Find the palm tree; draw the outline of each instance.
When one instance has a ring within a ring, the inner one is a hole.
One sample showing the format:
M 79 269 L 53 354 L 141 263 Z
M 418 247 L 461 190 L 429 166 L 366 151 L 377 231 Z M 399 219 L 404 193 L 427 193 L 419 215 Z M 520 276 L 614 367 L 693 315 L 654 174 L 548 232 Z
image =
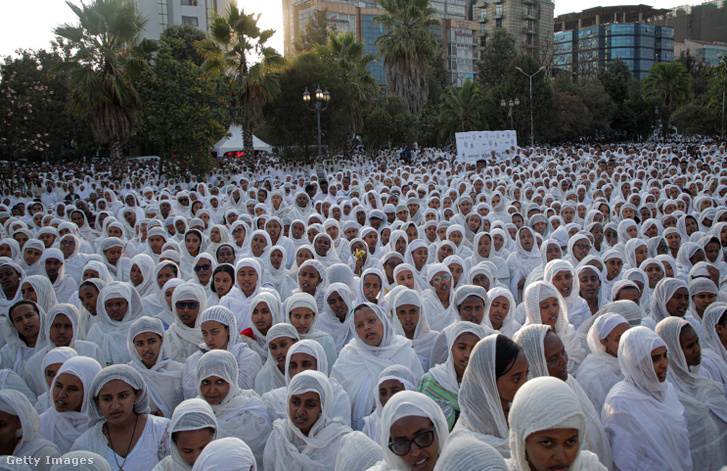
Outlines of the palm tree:
M 422 114 L 428 93 L 428 85 L 426 79 L 426 71 L 431 57 L 440 52 L 430 28 L 440 25 L 438 21 L 429 17 L 436 12 L 429 4 L 427 0 L 379 0 L 380 5 L 387 11 L 373 20 L 383 26 L 387 33 L 377 38 L 375 44 L 379 51 L 379 57 L 383 56 L 387 72 L 387 86 L 393 93 L 403 98 L 409 111 L 419 118 Z
M 691 99 L 692 93 L 691 84 L 692 78 L 682 63 L 678 62 L 670 62 L 668 63 L 657 63 L 651 69 L 649 75 L 643 80 L 643 90 L 646 97 L 654 98 L 658 100 L 665 112 L 663 120 L 662 118 L 663 129 L 666 130 L 668 118 L 677 108 L 685 104 Z
M 439 135 L 442 142 L 447 142 L 454 138 L 455 133 L 482 130 L 488 127 L 485 116 L 486 100 L 482 93 L 478 84 L 468 79 L 463 84 L 462 88 L 458 89 L 452 86 L 447 87 L 443 100 L 441 112 L 438 121 L 440 129 Z
M 247 14 L 239 10 L 236 1 L 231 1 L 223 16 L 215 15 L 210 30 L 210 38 L 197 43 L 205 61 L 201 68 L 212 72 L 225 75 L 229 79 L 231 87 L 233 112 L 233 124 L 242 125 L 245 157 L 248 168 L 252 169 L 254 165 L 253 142 L 253 130 L 263 123 L 262 109 L 266 102 L 271 101 L 279 92 L 278 70 L 285 63 L 285 59 L 273 48 L 265 45 L 275 31 L 271 29 L 261 31 L 257 24 L 261 15 Z M 253 63 L 256 58 L 260 58 L 258 62 Z
M 75 53 L 69 60 L 53 67 L 52 72 L 66 75 L 70 89 L 70 102 L 75 112 L 81 116 L 89 116 L 91 129 L 95 139 L 100 143 L 109 145 L 112 178 L 120 179 L 125 172 L 123 144 L 131 135 L 142 102 L 133 84 L 133 77 L 148 65 L 142 57 L 155 49 L 155 42 L 147 40 L 139 41 L 139 35 L 146 20 L 137 14 L 134 5 L 123 0 L 94 0 L 89 4 L 77 5 L 67 0 L 67 5 L 77 14 L 79 25 L 65 24 L 55 29 L 55 34 L 66 41 Z
M 346 153 L 350 155 L 353 138 L 363 130 L 363 108 L 372 102 L 377 90 L 377 84 L 367 67 L 376 57 L 372 54 L 364 54 L 364 42 L 357 41 L 353 32 L 335 35 L 331 32 L 326 46 L 318 45 L 315 49 L 322 59 L 334 65 L 339 71 L 344 84 L 349 87 L 353 98 L 351 106 L 352 124 L 351 134 Z

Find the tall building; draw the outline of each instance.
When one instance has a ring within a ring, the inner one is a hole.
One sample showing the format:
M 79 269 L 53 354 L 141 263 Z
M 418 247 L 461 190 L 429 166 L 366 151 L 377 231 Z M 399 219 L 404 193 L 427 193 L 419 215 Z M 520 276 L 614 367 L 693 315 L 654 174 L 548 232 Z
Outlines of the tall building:
M 674 58 L 674 28 L 646 24 L 650 19 L 665 12 L 645 5 L 632 6 L 599 7 L 559 16 L 555 21 L 554 50 L 554 67 L 574 78 L 595 76 L 600 69 L 607 67 L 613 60 L 622 59 L 627 63 L 634 77 L 638 79 L 645 78 L 654 64 L 658 62 L 671 62 Z
M 727 42 L 710 42 L 687 39 L 682 43 L 675 43 L 675 57 L 679 57 L 683 54 L 692 56 L 699 62 L 713 66 L 718 66 L 722 57 L 727 57 Z
M 163 31 L 169 26 L 174 25 L 189 24 L 198 28 L 208 34 L 214 12 L 220 14 L 229 6 L 230 0 L 126 0 L 135 3 L 137 12 L 148 19 L 141 36 L 146 39 L 158 39 Z
M 376 39 L 385 34 L 385 29 L 373 20 L 384 13 L 375 0 L 283 0 L 284 40 L 284 53 L 287 58 L 295 54 L 293 45 L 297 37 L 305 31 L 305 27 L 315 11 L 327 10 L 329 28 L 341 33 L 353 32 L 358 40 L 364 42 L 364 54 L 377 54 Z M 434 18 L 438 19 L 440 24 L 431 31 L 442 46 L 442 54 L 450 83 L 460 87 L 467 79 L 474 80 L 476 73 L 476 62 L 479 57 L 477 39 L 481 26 L 476 22 L 468 20 L 468 0 L 429 1 L 435 11 Z M 386 84 L 386 72 L 382 58 L 369 65 L 369 69 L 381 87 Z
M 487 39 L 496 29 L 504 28 L 515 37 L 516 51 L 522 51 L 542 59 L 553 50 L 554 2 L 549 0 L 479 0 L 473 6 L 473 18 L 481 24 L 479 36 L 479 45 L 485 48 Z
M 683 6 L 664 11 L 664 13 L 651 19 L 652 23 L 659 26 L 668 26 L 674 28 L 675 42 L 684 43 L 687 39 L 706 42 L 718 42 L 727 43 L 727 0 L 715 0 L 692 6 Z

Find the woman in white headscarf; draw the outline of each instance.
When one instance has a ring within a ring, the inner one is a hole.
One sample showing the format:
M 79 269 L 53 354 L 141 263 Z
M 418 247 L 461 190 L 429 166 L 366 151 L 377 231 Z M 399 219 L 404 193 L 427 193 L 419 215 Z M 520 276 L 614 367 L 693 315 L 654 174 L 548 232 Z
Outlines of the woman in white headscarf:
M 722 384 L 727 398 L 727 349 L 725 346 L 727 343 L 727 318 L 727 303 L 712 303 L 705 311 L 703 319 L 703 348 L 702 369 L 704 375 Z
M 8 318 L 3 325 L 3 333 L 6 343 L 0 351 L 0 367 L 10 369 L 28 381 L 26 371 L 28 362 L 35 352 L 43 349 L 47 345 L 46 331 L 44 327 L 45 313 L 37 304 L 30 301 L 21 300 L 9 307 Z
M 667 317 L 674 316 L 681 317 L 690 322 L 699 334 L 702 330 L 701 322 L 693 317 L 688 311 L 690 300 L 688 286 L 686 282 L 676 278 L 663 278 L 657 285 L 653 292 L 649 303 L 650 307 L 650 315 L 642 320 L 641 325 L 650 329 L 654 330 L 658 322 Z
M 546 265 L 544 273 L 544 280 L 556 287 L 565 301 L 568 321 L 576 328 L 588 318 L 592 315 L 587 301 L 579 295 L 579 281 L 575 270 L 570 262 L 563 260 L 553 260 Z
M 285 310 L 285 321 L 290 323 L 295 326 L 301 339 L 309 339 L 317 341 L 323 347 L 328 361 L 329 369 L 328 374 L 336 361 L 337 355 L 337 351 L 335 343 L 330 334 L 316 328 L 317 323 L 320 316 L 316 300 L 311 295 L 304 293 L 298 293 L 291 296 L 286 303 Z
M 262 456 L 266 441 L 272 429 L 270 417 L 259 397 L 254 391 L 247 389 L 241 389 L 238 385 L 238 367 L 236 359 L 230 352 L 222 350 L 213 350 L 202 357 L 197 364 L 196 373 L 197 396 L 209 403 L 213 410 L 218 423 L 218 434 L 219 438 L 230 437 L 238 437 L 245 441 L 251 448 L 258 462 L 262 462 Z
M 623 374 L 617 360 L 618 344 L 621 337 L 630 327 L 627 319 L 616 313 L 609 312 L 598 317 L 588 331 L 587 340 L 590 353 L 578 369 L 576 379 L 591 400 L 596 411 L 601 411 L 606 397 L 611 388 L 617 383 L 623 380 Z
M 40 259 L 45 249 L 44 243 L 37 239 L 29 239 L 24 245 L 22 249 L 22 256 L 19 262 L 19 265 L 27 276 L 38 275 L 45 275 L 45 268 Z
M 211 407 L 205 400 L 194 398 L 182 402 L 174 410 L 171 420 L 170 431 L 171 435 L 170 446 L 170 455 L 166 457 L 155 466 L 153 471 L 191 471 L 201 455 L 198 449 L 206 449 L 217 437 L 217 431 L 218 427 L 217 420 Z M 226 455 L 229 465 L 231 457 Z
M 89 428 L 73 443 L 72 450 L 90 451 L 100 455 L 120 469 L 131 469 L 141 471 L 150 471 L 155 465 L 169 454 L 169 419 L 159 417 L 149 414 L 149 401 L 147 389 L 143 379 L 136 370 L 125 364 L 117 364 L 105 368 L 95 376 L 90 388 L 87 401 L 87 411 L 89 418 Z M 108 403 L 116 402 L 118 396 L 123 397 L 123 407 L 114 407 Z M 130 437 L 124 441 L 120 437 Z
M 383 452 L 378 442 L 373 440 L 361 432 L 353 431 L 345 435 L 341 439 L 335 465 L 335 471 L 366 471 L 377 463 L 383 459 Z
M 525 309 L 527 314 L 527 324 L 544 324 L 553 329 L 561 339 L 566 348 L 568 355 L 568 370 L 574 372 L 586 357 L 587 353 L 580 342 L 577 333 L 568 320 L 566 303 L 555 286 L 547 282 L 540 281 L 533 283 L 526 288 L 524 298 Z
M 593 406 L 591 401 L 583 389 L 569 372 L 567 360 L 567 354 L 560 339 L 549 327 L 542 325 L 527 325 L 516 334 L 514 339 L 522 348 L 527 357 L 529 366 L 528 378 L 531 379 L 544 376 L 552 376 L 566 382 L 576 395 L 580 403 L 586 422 L 584 447 L 597 454 L 602 462 L 610 469 L 612 461 L 611 451 L 608 440 L 600 420 L 600 416 Z
M 269 471 L 280 470 L 301 470 L 314 469 L 334 470 L 340 439 L 351 431 L 351 429 L 338 419 L 329 419 L 329 411 L 333 404 L 333 389 L 327 377 L 319 371 L 302 371 L 291 380 L 287 390 L 286 401 L 287 418 L 275 420 L 272 433 L 265 447 L 264 468 Z
M 0 411 L 5 415 L 4 420 L 6 424 L 4 428 L 11 432 L 7 442 L 2 444 L 2 453 L 8 455 L 38 459 L 38 466 L 32 469 L 43 471 L 50 471 L 51 467 L 48 461 L 61 456 L 58 447 L 43 437 L 40 432 L 41 423 L 38 414 L 25 396 L 16 390 L 5 389 L 0 391 Z
M 350 288 L 344 283 L 337 282 L 329 284 L 325 291 L 324 295 L 325 305 L 324 310 L 320 313 L 318 321 L 316 325 L 318 329 L 329 334 L 333 339 L 336 345 L 337 354 L 349 342 L 352 337 L 348 319 L 354 305 L 353 294 Z
M 52 248 L 44 251 L 40 261 L 41 265 L 44 267 L 44 274 L 48 276 L 52 283 L 58 302 L 70 302 L 72 298 L 77 290 L 77 283 L 71 276 L 66 274 L 66 270 L 65 266 L 63 253 L 58 249 Z M 48 270 L 48 261 L 55 261 L 60 262 L 60 267 L 55 270 L 55 279 Z
M 51 308 L 57 304 L 57 299 L 51 283 L 47 276 L 43 275 L 31 275 L 24 279 L 21 286 L 21 290 L 23 298 L 37 303 L 46 313 L 50 311 Z
M 174 322 L 174 318 L 171 310 L 165 298 L 165 292 L 164 288 L 166 283 L 175 278 L 181 280 L 182 276 L 178 265 L 174 262 L 170 260 L 164 260 L 156 265 L 153 272 L 152 280 L 153 291 L 143 299 L 144 312 L 148 315 L 159 318 L 168 326 Z
M 647 469 L 693 470 L 689 444 L 689 436 L 683 407 L 679 401 L 675 388 L 667 379 L 668 358 L 666 344 L 656 333 L 644 327 L 630 328 L 620 339 L 618 351 L 618 359 L 625 379 L 616 384 L 608 394 L 602 412 L 603 424 L 611 444 L 615 468 L 624 471 L 635 471 Z
M 40 368 L 43 375 L 43 382 L 44 390 L 42 394 L 37 396 L 27 385 L 23 379 L 13 372 L 9 370 L 0 370 L 0 371 L 12 373 L 4 379 L 4 384 L 0 384 L 0 389 L 14 389 L 24 393 L 34 404 L 35 409 L 41 414 L 50 408 L 52 403 L 51 385 L 53 379 L 62 365 L 69 359 L 78 356 L 76 351 L 68 347 L 58 347 L 48 352 L 43 359 Z
M 381 414 L 384 406 L 393 395 L 404 390 L 411 391 L 416 391 L 417 385 L 412 372 L 406 367 L 402 365 L 393 365 L 386 368 L 382 371 L 374 388 L 374 395 L 376 399 L 376 409 L 369 416 L 364 418 L 364 425 L 361 431 L 377 443 L 380 443 L 381 429 Z
M 257 471 L 258 466 L 253 452 L 248 444 L 238 438 L 232 437 L 228 437 L 215 440 L 206 447 L 199 456 L 192 470 L 195 471 L 216 471 L 223 468 L 227 471 Z
M 398 287 L 392 305 L 391 309 L 393 316 L 392 322 L 395 334 L 400 335 L 410 340 L 422 364 L 422 368 L 429 369 L 429 361 L 432 349 L 439 333 L 430 329 L 426 316 L 423 311 L 421 297 L 416 291 L 403 287 Z
M 342 350 L 331 372 L 331 377 L 337 380 L 348 393 L 352 406 L 352 423 L 354 429 L 359 430 L 363 427 L 363 417 L 367 416 L 374 410 L 375 402 L 372 392 L 373 384 L 385 368 L 393 364 L 401 364 L 410 368 L 418 382 L 424 372 L 410 341 L 399 335 L 395 334 L 388 318 L 378 306 L 370 303 L 362 303 L 354 308 L 349 318 L 349 325 L 354 338 Z
M 183 364 L 169 359 L 167 354 L 168 348 L 163 325 L 159 319 L 143 316 L 131 325 L 127 339 L 127 347 L 132 360 L 128 364 L 139 372 L 146 383 L 150 399 L 151 412 L 165 417 L 170 418 L 174 409 L 182 400 L 182 378 Z
M 153 278 L 154 269 L 156 264 L 149 255 L 143 254 L 139 254 L 132 258 L 129 267 L 129 273 L 127 276 L 132 285 L 134 286 L 141 297 L 143 298 L 153 293 L 155 280 Z
M 98 320 L 91 328 L 87 337 L 90 341 L 96 343 L 100 348 L 107 365 L 123 363 L 127 363 L 131 360 L 126 344 L 127 335 L 132 324 L 144 314 L 141 299 L 135 289 L 128 283 L 116 281 L 108 284 L 99 293 L 97 302 Z
M 455 312 L 452 275 L 448 267 L 441 263 L 435 263 L 428 266 L 426 275 L 426 281 L 429 285 L 429 289 L 425 290 L 422 300 L 423 311 L 426 316 L 430 327 L 434 330 L 440 332 L 446 327 L 456 320 Z
M 677 317 L 668 317 L 657 323 L 656 332 L 664 341 L 669 352 L 670 366 L 667 377 L 676 390 L 680 402 L 684 408 L 694 469 L 719 470 L 727 459 L 727 402 L 721 385 L 705 377 L 699 373 L 701 361 L 701 350 L 697 333 L 688 321 Z
M 196 370 L 198 361 L 211 351 L 218 350 L 225 350 L 233 354 L 237 362 L 238 368 L 237 380 L 239 388 L 245 390 L 252 390 L 256 376 L 262 367 L 261 359 L 241 338 L 237 331 L 235 316 L 230 310 L 221 306 L 214 306 L 201 313 L 199 317 L 199 323 L 205 343 L 199 345 L 199 350 L 186 359 L 183 375 L 183 389 L 185 399 L 195 397 L 197 393 Z
M 52 406 L 40 416 L 40 431 L 43 436 L 57 445 L 62 453 L 68 452 L 76 439 L 88 429 L 88 417 L 87 413 L 88 399 L 93 379 L 102 370 L 101 366 L 96 360 L 83 356 L 79 356 L 68 359 L 58 371 L 50 387 L 50 393 L 53 399 Z
M 391 397 L 381 412 L 381 436 L 379 442 L 382 448 L 384 459 L 373 467 L 369 471 L 389 471 L 398 470 L 407 471 L 417 466 L 423 469 L 432 469 L 438 461 L 443 450 L 450 437 L 446 420 L 439 406 L 430 398 L 418 392 L 412 391 L 402 391 Z
M 510 287 L 511 291 L 517 300 L 524 299 L 525 281 L 529 273 L 541 265 L 542 259 L 535 240 L 535 234 L 533 230 L 527 226 L 523 226 L 518 231 L 515 242 L 516 250 L 508 257 L 507 261 L 510 271 Z M 508 239 L 510 235 L 506 235 Z
M 288 252 L 284 246 L 276 245 L 271 248 L 267 253 L 267 257 L 263 279 L 263 283 L 269 285 L 278 292 L 282 301 L 285 301 L 297 287 L 297 283 L 289 274 L 288 260 L 292 254 Z
M 577 397 L 571 389 L 561 381 L 546 376 L 529 381 L 516 393 L 509 415 L 510 426 L 509 439 L 511 459 L 507 460 L 509 471 L 527 471 L 543 469 L 560 468 L 575 471 L 604 471 L 608 468 L 600 462 L 598 456 L 584 449 L 584 445 L 587 440 L 586 420 Z M 543 437 L 550 437 L 547 441 L 555 446 L 563 446 L 563 452 L 556 455 L 545 445 Z M 576 442 L 569 447 L 568 442 L 577 438 Z M 559 440 L 556 444 L 553 437 L 556 433 Z
M 252 298 L 250 312 L 252 328 L 242 333 L 242 340 L 246 342 L 250 348 L 258 354 L 264 363 L 267 359 L 268 355 L 266 335 L 274 325 L 284 322 L 282 310 L 282 306 L 279 300 L 274 294 L 267 292 L 262 292 Z
M 235 287 L 230 290 L 220 301 L 220 306 L 227 308 L 235 313 L 238 331 L 239 333 L 251 327 L 251 323 L 249 315 L 251 301 L 258 294 L 263 291 L 273 291 L 262 287 L 262 280 L 264 275 L 262 265 L 256 260 L 252 258 L 244 258 L 236 263 L 235 270 Z
M 485 306 L 485 311 L 482 324 L 487 327 L 500 332 L 510 339 L 521 327 L 515 318 L 516 304 L 514 297 L 509 289 L 501 287 L 493 287 L 487 293 L 488 301 Z
M 256 376 L 254 389 L 258 394 L 263 395 L 269 391 L 282 387 L 286 385 L 285 372 L 285 366 L 288 350 L 292 345 L 300 340 L 296 329 L 291 325 L 287 323 L 279 323 L 270 328 L 266 337 L 266 347 L 269 351 L 266 362 Z
M 199 321 L 201 314 L 207 308 L 207 297 L 205 291 L 199 284 L 190 282 L 181 284 L 175 288 L 172 297 L 172 310 L 174 318 L 174 323 L 168 327 L 165 343 L 169 344 L 167 350 L 170 359 L 179 362 L 185 362 L 189 356 L 199 351 L 199 345 L 203 343 L 203 339 Z
M 507 471 L 508 468 L 501 454 L 493 447 L 480 441 L 473 437 L 465 434 L 452 435 L 448 439 L 446 445 L 442 451 L 435 467 L 433 471 L 456 471 L 468 469 L 470 470 Z

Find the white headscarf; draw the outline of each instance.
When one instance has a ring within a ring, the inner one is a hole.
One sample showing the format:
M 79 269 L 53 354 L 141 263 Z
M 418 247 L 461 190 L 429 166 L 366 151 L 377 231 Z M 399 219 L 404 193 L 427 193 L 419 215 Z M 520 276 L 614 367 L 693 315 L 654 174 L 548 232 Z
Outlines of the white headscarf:
M 415 329 L 413 337 L 411 341 L 414 349 L 420 357 L 428 361 L 431 351 L 438 334 L 438 332 L 430 330 L 426 316 L 423 311 L 421 297 L 416 291 L 403 287 L 401 287 L 399 292 L 394 299 L 392 308 L 393 314 L 393 322 L 394 332 L 399 335 L 405 337 L 405 332 L 396 312 L 397 308 L 403 305 L 413 305 L 419 307 L 419 320 Z
M 507 288 L 499 287 L 491 288 L 487 293 L 489 302 L 485 305 L 485 312 L 483 320 L 483 325 L 493 329 L 492 323 L 490 317 L 490 312 L 492 308 L 492 302 L 499 297 L 505 297 L 509 303 L 509 310 L 503 321 L 502 326 L 498 331 L 510 339 L 522 326 L 515 320 L 516 304 L 515 298 Z
M 363 430 L 370 438 L 376 442 L 380 442 L 381 429 L 380 425 L 381 419 L 381 413 L 384 407 L 381 403 L 379 392 L 380 385 L 386 381 L 393 380 L 400 382 L 406 390 L 413 391 L 417 391 L 417 383 L 411 370 L 405 366 L 401 365 L 391 365 L 382 371 L 374 388 L 374 395 L 376 399 L 376 409 L 372 414 L 365 418 L 365 423 Z
M 128 283 L 118 281 L 107 284 L 98 295 L 97 304 L 98 322 L 91 327 L 87 338 L 95 343 L 100 347 L 107 364 L 124 364 L 131 361 L 127 346 L 127 335 L 132 324 L 144 314 L 141 299 L 133 286 Z M 107 313 L 105 302 L 110 299 L 124 299 L 129 303 L 126 313 L 121 321 L 112 320 Z
M 267 359 L 262 368 L 255 378 L 255 391 L 261 395 L 269 391 L 282 387 L 286 385 L 285 377 L 278 367 L 278 363 L 274 355 L 269 351 Z M 286 323 L 280 323 L 271 327 L 266 337 L 266 348 L 269 349 L 270 342 L 282 337 L 289 337 L 295 342 L 300 340 L 297 330 L 290 324 Z
M 209 404 L 203 400 L 198 398 L 194 398 L 183 401 L 175 409 L 171 418 L 170 435 L 176 432 L 193 431 L 205 429 L 212 429 L 212 440 L 215 441 L 218 427 L 217 420 L 213 411 Z M 181 471 L 189 471 L 193 469 L 181 456 L 173 439 L 170 439 L 170 469 Z M 230 455 L 224 455 L 229 461 Z
M 217 471 L 221 469 L 228 471 L 257 471 L 257 463 L 252 451 L 248 445 L 244 441 L 234 437 L 226 437 L 215 440 L 205 447 L 192 468 L 193 471 Z M 183 468 L 174 468 L 177 469 L 185 469 Z
M 340 441 L 338 454 L 335 465 L 335 471 L 366 471 L 373 466 L 379 461 L 383 459 L 383 453 L 381 448 L 377 442 L 368 437 L 363 432 L 353 431 L 344 436 Z
M 578 325 L 592 315 L 588 303 L 579 294 L 580 289 L 578 276 L 576 275 L 576 271 L 570 262 L 563 260 L 553 260 L 546 265 L 544 273 L 544 281 L 553 284 L 553 279 L 557 273 L 566 271 L 570 273 L 572 277 L 570 293 L 568 297 L 563 297 L 566 303 L 567 315 L 569 322 L 573 319 L 578 319 Z M 574 323 L 574 328 L 578 328 Z
M 353 294 L 348 286 L 343 283 L 336 282 L 329 284 L 325 291 L 324 295 L 325 305 L 324 310 L 320 313 L 317 326 L 321 330 L 329 334 L 334 340 L 338 353 L 348 342 L 352 336 L 349 326 L 348 318 L 352 311 L 354 305 L 353 300 Z M 328 299 L 333 293 L 337 293 L 341 298 L 347 307 L 347 314 L 342 323 L 329 306 Z
M 156 264 L 150 256 L 146 254 L 138 254 L 132 258 L 128 268 L 131 270 L 135 264 L 142 273 L 143 279 L 142 283 L 135 287 L 137 291 L 142 298 L 153 293 L 154 291 L 154 285 L 157 280 L 153 278 L 154 270 Z M 131 275 L 127 274 L 127 278 Z
M 197 283 L 191 282 L 180 284 L 175 288 L 172 297 L 172 311 L 174 319 L 174 323 L 169 326 L 165 341 L 168 345 L 168 351 L 170 358 L 176 361 L 184 362 L 191 355 L 199 350 L 199 345 L 203 343 L 203 339 L 200 326 L 201 324 L 200 319 L 207 306 L 207 296 L 203 287 Z M 199 302 L 198 313 L 193 327 L 189 327 L 180 319 L 178 310 L 176 306 L 177 302 L 191 300 Z
M 10 389 L 0 390 L 0 411 L 18 417 L 21 425 L 22 433 L 20 440 L 13 452 L 13 456 L 20 457 L 31 457 L 39 458 L 43 464 L 49 458 L 56 458 L 60 456 L 58 447 L 43 437 L 40 432 L 40 420 L 36 411 L 25 396 L 21 393 Z
M 433 471 L 450 471 L 473 470 L 502 471 L 507 471 L 508 468 L 501 454 L 493 447 L 476 439 L 476 438 L 468 434 L 460 433 L 454 433 L 448 438 L 447 443 L 439 457 L 435 467 Z
M 250 306 L 250 316 L 252 316 L 254 309 L 261 303 L 265 303 L 268 307 L 272 316 L 272 320 L 270 328 L 275 325 L 285 321 L 282 311 L 282 306 L 278 298 L 273 294 L 269 292 L 261 292 L 252 299 Z M 251 320 L 251 327 L 254 337 L 248 343 L 256 353 L 260 356 L 263 361 L 267 359 L 268 355 L 266 335 L 262 334 L 257 327 Z
M 723 303 L 713 303 L 705 310 L 703 320 L 703 335 L 702 339 L 704 348 L 703 353 L 703 367 L 708 370 L 715 381 L 720 380 L 724 385 L 727 384 L 727 351 L 716 333 L 715 327 L 727 308 L 727 304 Z

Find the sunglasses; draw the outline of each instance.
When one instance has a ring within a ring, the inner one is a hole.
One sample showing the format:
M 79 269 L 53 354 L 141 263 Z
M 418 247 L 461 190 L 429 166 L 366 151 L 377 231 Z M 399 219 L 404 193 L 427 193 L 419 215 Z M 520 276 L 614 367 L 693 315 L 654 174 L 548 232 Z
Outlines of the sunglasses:
M 60 245 L 75 245 L 75 242 L 72 240 L 62 240 L 60 243 Z
M 444 281 L 448 281 L 451 280 L 452 276 L 448 274 L 446 274 L 442 276 L 436 276 L 431 280 L 436 284 L 438 284 Z
M 389 443 L 388 447 L 392 452 L 398 456 L 403 456 L 409 453 L 412 443 L 416 444 L 420 448 L 425 448 L 433 444 L 435 430 L 433 429 L 420 433 L 410 440 L 402 440 Z
M 178 310 L 182 310 L 187 308 L 192 310 L 198 308 L 200 303 L 195 301 L 184 302 L 182 301 L 178 301 L 175 305 Z
M 574 247 L 580 250 L 590 250 L 590 245 L 586 244 L 574 244 Z
M 238 234 L 244 231 L 242 230 L 244 229 L 239 228 L 232 231 L 233 234 Z
M 196 272 L 205 271 L 209 270 L 211 267 L 211 265 L 209 264 L 205 264 L 203 265 L 199 265 L 194 267 L 194 271 Z

